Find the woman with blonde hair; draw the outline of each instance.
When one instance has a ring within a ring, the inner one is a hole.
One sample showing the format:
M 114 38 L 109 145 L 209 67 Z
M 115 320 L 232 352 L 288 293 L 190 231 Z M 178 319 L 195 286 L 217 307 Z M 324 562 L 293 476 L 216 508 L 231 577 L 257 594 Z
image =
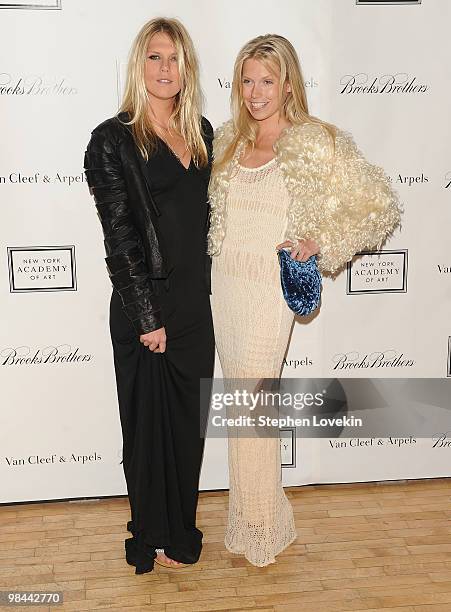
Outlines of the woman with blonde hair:
M 358 251 L 381 244 L 398 223 L 400 217 L 398 199 L 382 169 L 366 161 L 350 134 L 309 114 L 303 77 L 295 49 L 287 39 L 278 35 L 264 35 L 249 41 L 240 51 L 235 63 L 231 98 L 232 118 L 216 131 L 214 142 L 214 163 L 209 191 L 211 207 L 208 252 L 213 256 L 212 275 L 212 305 L 216 342 L 224 377 L 228 379 L 279 380 L 294 318 L 293 313 L 285 303 L 280 286 L 280 272 L 276 250 L 290 247 L 293 260 L 304 261 L 316 254 L 319 270 L 335 275 Z M 292 508 L 282 488 L 279 438 L 250 433 L 243 435 L 229 434 L 229 467 L 230 479 L 229 512 L 225 543 L 229 551 L 243 555 L 255 566 L 264 566 L 275 561 L 275 557 L 297 538 Z
M 133 535 L 125 541 L 127 563 L 135 565 L 137 574 L 152 571 L 155 562 L 171 568 L 180 568 L 198 561 L 202 546 L 202 532 L 195 526 L 199 477 L 204 443 L 200 427 L 200 379 L 213 377 L 214 341 L 209 298 L 210 259 L 206 253 L 208 210 L 207 190 L 211 167 L 212 131 L 210 123 L 202 116 L 198 64 L 192 41 L 184 26 L 176 19 L 156 18 L 145 24 L 136 37 L 130 55 L 124 99 L 118 114 L 100 124 L 92 133 L 85 156 L 85 171 L 103 229 L 107 268 L 113 287 L 110 305 L 110 323 L 123 443 L 123 464 L 131 510 L 131 519 L 126 526 Z

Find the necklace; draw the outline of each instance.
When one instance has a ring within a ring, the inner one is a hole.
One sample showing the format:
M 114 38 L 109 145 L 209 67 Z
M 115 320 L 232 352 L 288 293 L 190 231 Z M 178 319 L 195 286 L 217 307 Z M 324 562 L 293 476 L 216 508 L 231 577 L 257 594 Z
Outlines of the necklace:
M 170 131 L 168 127 L 166 126 L 165 126 L 158 121 L 154 119 L 151 120 L 151 121 L 167 132 L 169 132 Z
M 165 139 L 163 139 L 163 140 L 170 151 L 182 164 L 183 166 L 183 162 L 182 161 L 186 154 L 188 150 L 187 146 L 185 144 L 185 147 L 183 153 L 180 155 L 171 147 Z
M 183 165 L 182 161 L 186 154 L 188 150 L 188 148 L 185 143 L 185 147 L 182 154 L 179 155 L 174 149 L 168 142 L 167 138 L 160 136 L 163 141 L 164 141 L 168 148 L 172 153 L 179 161 Z M 163 130 L 167 133 L 170 134 L 170 129 L 154 119 L 152 119 L 153 124 L 154 123 Z

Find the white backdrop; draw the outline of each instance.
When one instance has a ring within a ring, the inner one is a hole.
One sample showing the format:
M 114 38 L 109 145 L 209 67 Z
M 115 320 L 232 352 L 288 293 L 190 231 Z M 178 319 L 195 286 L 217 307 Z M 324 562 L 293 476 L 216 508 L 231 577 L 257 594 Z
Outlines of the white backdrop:
M 110 284 L 105 268 L 101 228 L 82 173 L 83 153 L 93 127 L 116 112 L 130 43 L 143 23 L 158 14 L 180 18 L 191 33 L 200 57 L 207 116 L 215 127 L 227 118 L 233 60 L 243 43 L 260 33 L 275 32 L 290 38 L 300 54 L 311 112 L 351 132 L 368 159 L 386 168 L 405 206 L 402 229 L 384 247 L 380 257 L 363 256 L 333 282 L 325 280 L 320 314 L 308 323 L 296 323 L 287 357 L 284 377 L 450 377 L 450 348 L 451 264 L 448 239 L 451 210 L 450 42 L 447 29 L 451 19 L 451 0 L 425 0 L 421 3 L 390 3 L 378 6 L 358 5 L 355 0 L 208 1 L 157 0 L 153 2 L 106 0 L 45 0 L 15 3 L 15 8 L 0 0 L 0 98 L 2 121 L 2 145 L 0 151 L 0 189 L 2 210 L 0 262 L 1 319 L 0 354 L 1 398 L 0 502 L 113 495 L 126 493 L 121 461 L 121 439 L 108 322 Z M 294 466 L 283 468 L 285 484 L 358 481 L 450 475 L 450 446 L 433 444 L 432 434 L 403 446 L 361 447 L 348 444 L 334 449 L 329 439 L 297 439 Z M 226 445 L 223 440 L 207 440 L 201 483 L 202 489 L 227 488 Z

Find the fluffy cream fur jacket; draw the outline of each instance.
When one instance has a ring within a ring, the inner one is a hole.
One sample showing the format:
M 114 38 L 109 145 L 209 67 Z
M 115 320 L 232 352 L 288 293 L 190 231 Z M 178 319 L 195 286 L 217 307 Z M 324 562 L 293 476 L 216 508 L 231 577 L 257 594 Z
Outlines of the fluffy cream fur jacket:
M 369 163 L 358 148 L 350 134 L 338 128 L 334 148 L 332 140 L 324 127 L 314 123 L 305 123 L 299 126 L 292 126 L 285 130 L 274 146 L 277 164 L 282 172 L 290 198 L 286 239 L 311 238 L 319 244 L 318 267 L 323 272 L 334 274 L 359 251 L 380 246 L 400 221 L 400 206 L 397 192 L 392 188 L 390 180 L 381 167 Z M 229 183 L 245 145 L 239 143 L 232 160 L 221 171 L 213 173 L 209 188 L 211 208 L 208 242 L 209 255 L 218 255 L 226 232 L 227 220 L 227 198 Z M 233 137 L 233 124 L 230 120 L 216 130 L 214 141 L 214 157 L 219 159 Z

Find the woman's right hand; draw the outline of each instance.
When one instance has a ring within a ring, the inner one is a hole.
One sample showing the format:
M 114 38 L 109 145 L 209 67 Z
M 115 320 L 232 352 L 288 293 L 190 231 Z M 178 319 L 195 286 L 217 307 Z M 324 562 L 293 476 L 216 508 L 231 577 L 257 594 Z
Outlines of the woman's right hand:
M 165 327 L 160 328 L 148 333 L 140 335 L 140 342 L 149 348 L 152 352 L 159 353 L 164 353 L 166 348 L 166 338 Z

